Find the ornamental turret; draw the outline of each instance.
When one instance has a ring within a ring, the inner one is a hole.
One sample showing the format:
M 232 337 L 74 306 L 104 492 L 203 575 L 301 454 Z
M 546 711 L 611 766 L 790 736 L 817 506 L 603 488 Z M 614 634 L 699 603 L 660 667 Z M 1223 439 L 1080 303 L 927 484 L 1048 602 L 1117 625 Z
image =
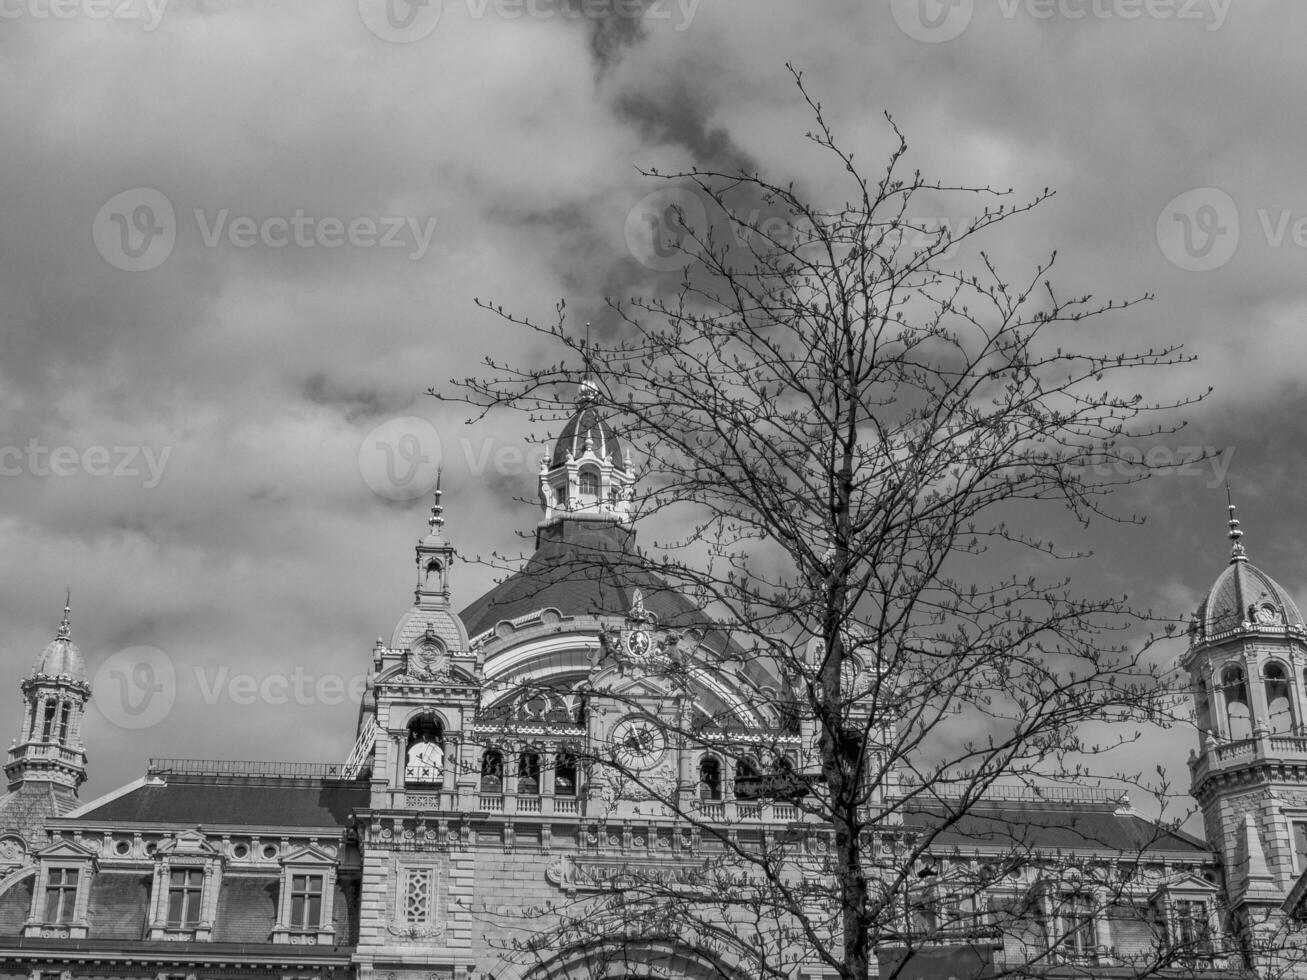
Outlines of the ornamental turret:
M 24 702 L 24 712 L 18 735 L 8 752 L 5 770 L 10 792 L 35 789 L 52 794 L 60 811 L 74 806 L 77 790 L 86 779 L 86 755 L 81 726 L 91 692 L 82 655 L 71 639 L 70 602 L 66 602 L 61 623 L 55 637 L 39 654 L 21 685 Z
M 1234 504 L 1228 504 L 1229 561 L 1191 618 L 1188 647 L 1178 663 L 1189 675 L 1198 745 L 1190 760 L 1191 792 L 1202 808 L 1207 839 L 1223 866 L 1230 909 L 1251 940 L 1272 924 L 1286 894 L 1307 866 L 1307 715 L 1304 676 L 1307 671 L 1307 628 L 1298 606 L 1286 590 L 1250 562 Z

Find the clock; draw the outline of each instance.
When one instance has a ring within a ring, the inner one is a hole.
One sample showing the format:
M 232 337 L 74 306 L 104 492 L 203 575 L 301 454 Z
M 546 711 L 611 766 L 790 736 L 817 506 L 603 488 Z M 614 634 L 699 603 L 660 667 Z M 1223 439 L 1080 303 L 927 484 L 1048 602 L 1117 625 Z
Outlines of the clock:
M 1280 622 L 1280 616 L 1277 610 L 1272 606 L 1268 604 L 1264 604 L 1257 607 L 1255 615 L 1257 622 L 1266 625 L 1272 625 Z
M 628 651 L 635 659 L 643 659 L 649 652 L 652 641 L 647 630 L 635 630 L 630 633 L 627 640 Z
M 633 716 L 622 719 L 614 726 L 611 733 L 612 752 L 617 764 L 631 771 L 644 771 L 656 765 L 661 759 L 666 749 L 666 736 L 654 720 L 646 717 Z

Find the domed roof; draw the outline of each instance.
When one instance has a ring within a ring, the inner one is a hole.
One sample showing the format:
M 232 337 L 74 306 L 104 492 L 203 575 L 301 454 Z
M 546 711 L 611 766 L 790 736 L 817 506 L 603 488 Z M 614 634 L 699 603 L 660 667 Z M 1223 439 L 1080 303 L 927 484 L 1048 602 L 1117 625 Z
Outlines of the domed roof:
M 1303 617 L 1292 597 L 1275 580 L 1242 557 L 1236 557 L 1219 576 L 1195 614 L 1196 624 L 1203 640 L 1250 623 L 1256 626 L 1303 626 Z
M 1304 629 L 1303 617 L 1292 597 L 1272 578 L 1249 562 L 1241 539 L 1243 535 L 1234 504 L 1229 503 L 1229 535 L 1232 544 L 1230 563 L 1220 575 L 1195 613 L 1191 628 L 1191 639 L 1196 643 L 1210 640 L 1223 633 L 1249 625 L 1254 628 Z
M 85 683 L 87 678 L 84 660 L 78 648 L 70 639 L 69 607 L 65 606 L 63 619 L 56 638 L 48 644 L 34 662 L 30 678 L 65 678 Z
M 615 466 L 620 469 L 624 468 L 623 448 L 617 434 L 603 417 L 599 409 L 591 400 L 583 398 L 577 412 L 568 422 L 556 442 L 550 464 L 551 469 L 566 463 L 569 454 L 578 458 L 585 452 L 587 441 L 591 442 L 594 453 L 601 458 L 610 456 Z

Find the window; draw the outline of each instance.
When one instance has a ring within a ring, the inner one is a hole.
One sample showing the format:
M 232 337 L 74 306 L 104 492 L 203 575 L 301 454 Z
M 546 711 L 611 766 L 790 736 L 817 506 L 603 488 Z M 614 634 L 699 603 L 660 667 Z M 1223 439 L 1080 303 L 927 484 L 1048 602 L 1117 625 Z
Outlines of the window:
M 597 471 L 588 467 L 581 470 L 579 476 L 579 489 L 581 494 L 593 497 L 597 497 L 599 493 L 599 476 Z
M 323 888 L 323 875 L 296 874 L 291 876 L 291 898 L 289 926 L 293 929 L 317 929 L 321 923 Z
M 502 793 L 503 761 L 502 753 L 496 749 L 487 749 L 482 756 L 481 767 L 480 792 L 490 794 Z
M 433 897 L 435 886 L 435 872 L 433 868 L 410 868 L 406 870 L 403 900 L 403 920 L 409 924 L 419 926 L 427 924 L 431 921 L 433 909 Z
M 576 761 L 574 756 L 569 753 L 563 752 L 556 755 L 554 781 L 554 795 L 559 796 L 575 796 L 577 791 L 576 776 Z
M 1230 665 L 1222 672 L 1221 681 L 1225 696 L 1229 738 L 1233 740 L 1243 740 L 1251 737 L 1251 722 L 1247 686 L 1242 669 L 1235 665 Z
M 439 721 L 429 716 L 423 716 L 413 721 L 409 726 L 405 761 L 405 785 L 439 786 L 443 784 L 444 757 L 443 748 L 443 730 Z
M 700 796 L 702 800 L 711 801 L 717 801 L 722 799 L 722 783 L 720 762 L 715 758 L 709 756 L 704 758 L 699 765 L 699 776 Z
M 69 923 L 73 921 L 79 874 L 78 869 L 60 868 L 51 868 L 48 872 L 47 884 L 45 894 L 45 923 Z
M 1183 899 L 1174 901 L 1175 934 L 1173 944 L 1179 951 L 1191 954 L 1205 954 L 1211 952 L 1211 935 L 1207 904 L 1202 900 Z
M 540 791 L 540 757 L 537 753 L 528 751 L 521 754 L 519 759 L 518 774 L 518 793 L 526 795 L 538 795 Z
M 762 780 L 757 767 L 750 760 L 740 760 L 736 765 L 734 795 L 737 800 L 751 800 L 758 799 L 762 793 Z
M 1291 822 L 1294 851 L 1299 873 L 1307 869 L 1307 819 L 1298 819 Z
M 46 702 L 42 737 L 43 741 L 50 741 L 52 736 L 52 731 L 55 715 L 55 704 L 52 700 Z
M 199 869 L 177 869 L 170 872 L 168 894 L 167 925 L 174 927 L 184 927 L 197 925 L 200 920 L 200 912 L 203 881 L 203 871 Z
M 1283 734 L 1291 732 L 1294 727 L 1294 720 L 1290 688 L 1287 672 L 1282 664 L 1275 662 L 1266 664 L 1264 675 L 1269 718 L 1269 727 L 1272 734 Z
M 60 727 L 58 739 L 62 743 L 66 743 L 70 713 L 70 705 L 65 701 L 62 706 L 60 718 Z
M 1084 957 L 1090 955 L 1096 946 L 1094 923 L 1094 904 L 1091 897 L 1082 893 L 1075 893 L 1062 896 L 1057 912 L 1058 924 L 1060 936 L 1060 951 L 1073 957 Z

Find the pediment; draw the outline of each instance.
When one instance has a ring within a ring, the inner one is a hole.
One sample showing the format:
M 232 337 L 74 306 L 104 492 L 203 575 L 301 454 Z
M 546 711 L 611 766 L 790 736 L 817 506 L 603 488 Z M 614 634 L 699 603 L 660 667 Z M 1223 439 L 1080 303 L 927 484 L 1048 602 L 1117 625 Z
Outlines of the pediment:
M 161 845 L 156 853 L 162 854 L 185 855 L 197 855 L 207 857 L 219 857 L 220 853 L 218 849 L 208 842 L 204 834 L 196 830 L 181 831 L 171 840 Z
M 86 846 L 70 840 L 62 839 L 36 852 L 35 856 L 41 859 L 70 860 L 94 860 L 98 857 L 97 853 Z
M 1200 894 L 1204 896 L 1217 894 L 1219 890 L 1217 886 L 1196 874 L 1187 873 L 1182 876 L 1169 881 L 1158 888 L 1150 898 L 1155 899 L 1160 896 L 1170 894 L 1174 895 L 1195 894 Z
M 334 866 L 335 859 L 317 846 L 309 844 L 292 850 L 283 857 L 280 863 L 284 865 L 311 865 Z

